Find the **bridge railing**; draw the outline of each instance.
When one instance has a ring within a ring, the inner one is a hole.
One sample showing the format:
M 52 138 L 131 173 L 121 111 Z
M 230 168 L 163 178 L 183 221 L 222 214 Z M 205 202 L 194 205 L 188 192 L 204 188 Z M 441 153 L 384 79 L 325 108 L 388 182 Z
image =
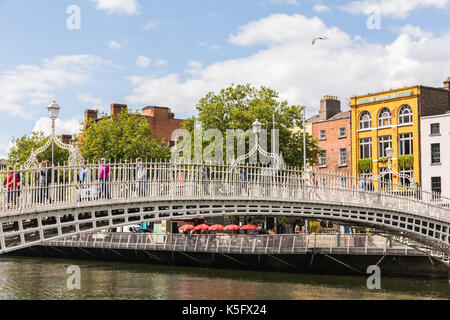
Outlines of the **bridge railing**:
M 21 169 L 0 172 L 0 178 L 4 183 L 0 193 L 0 212 L 28 209 L 59 205 L 95 202 L 107 200 L 120 200 L 158 198 L 203 197 L 208 198 L 223 197 L 244 198 L 265 198 L 289 200 L 332 201 L 336 202 L 380 207 L 398 210 L 404 210 L 427 216 L 450 220 L 449 210 L 450 199 L 438 194 L 425 191 L 419 188 L 413 188 L 384 181 L 370 180 L 361 183 L 360 178 L 324 171 L 312 171 L 304 172 L 297 168 L 289 167 L 279 170 L 266 166 L 247 164 L 234 169 L 225 164 L 213 165 L 191 164 L 175 164 L 168 162 L 144 162 L 140 168 L 134 163 L 109 163 L 110 172 L 107 179 L 99 179 L 99 164 L 86 164 L 85 173 L 80 175 L 82 166 L 62 166 L 49 168 Z
M 408 255 L 424 255 L 424 253 L 405 245 L 377 235 L 333 234 L 296 234 L 262 235 L 210 234 L 206 235 L 135 233 L 90 233 L 44 242 L 44 245 L 51 246 L 79 247 L 88 248 L 150 250 L 178 251 L 189 252 L 206 252 L 254 254 L 295 254 L 311 252 L 326 254 Z

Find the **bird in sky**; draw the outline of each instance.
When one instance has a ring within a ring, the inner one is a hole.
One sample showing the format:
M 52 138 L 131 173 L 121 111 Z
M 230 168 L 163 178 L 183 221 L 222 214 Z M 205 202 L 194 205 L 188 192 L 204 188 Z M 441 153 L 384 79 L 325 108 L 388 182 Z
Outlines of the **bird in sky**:
M 313 38 L 312 43 L 313 46 L 315 44 L 317 40 L 328 40 L 330 39 L 325 36 L 321 36 L 323 37 L 317 37 Z

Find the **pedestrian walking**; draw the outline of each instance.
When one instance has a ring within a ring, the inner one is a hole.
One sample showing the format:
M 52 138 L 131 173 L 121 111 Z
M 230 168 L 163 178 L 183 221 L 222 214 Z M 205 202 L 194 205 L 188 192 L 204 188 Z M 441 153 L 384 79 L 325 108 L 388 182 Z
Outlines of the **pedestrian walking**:
M 7 207 L 8 209 L 13 208 L 15 208 L 19 206 L 18 200 L 19 194 L 19 190 L 20 174 L 13 171 L 15 169 L 11 166 L 8 166 L 7 169 L 9 171 L 4 181 L 4 187 L 6 187 L 7 191 Z
M 52 175 L 50 167 L 50 161 L 46 160 L 41 163 L 41 169 L 38 174 L 39 186 L 39 203 L 48 202 L 50 202 L 49 187 L 51 183 Z
M 106 158 L 101 158 L 101 163 L 98 170 L 98 179 L 100 184 L 99 197 L 99 198 L 110 199 L 110 188 L 109 181 L 112 175 L 110 166 L 106 164 Z
M 88 172 L 87 168 L 85 164 L 83 164 L 81 169 L 77 176 L 78 179 L 77 179 L 80 184 L 80 193 L 79 200 L 81 201 L 83 198 L 88 199 L 90 196 L 90 192 L 88 184 Z
M 242 190 L 244 190 L 244 193 L 247 193 L 247 181 L 248 179 L 247 172 L 246 168 L 242 168 L 241 166 L 240 171 L 240 181 L 239 195 L 243 194 L 242 193 Z
M 364 176 L 361 176 L 361 177 L 358 183 L 358 198 L 362 200 L 366 199 L 365 198 L 366 185 L 366 181 Z
M 204 165 L 202 167 L 202 178 L 203 190 L 205 195 L 209 195 L 209 184 L 211 177 L 210 173 L 210 169 L 208 166 Z
M 136 159 L 136 195 L 139 197 L 145 196 L 146 192 L 147 169 L 147 167 L 142 162 L 142 157 L 141 159 L 140 157 Z

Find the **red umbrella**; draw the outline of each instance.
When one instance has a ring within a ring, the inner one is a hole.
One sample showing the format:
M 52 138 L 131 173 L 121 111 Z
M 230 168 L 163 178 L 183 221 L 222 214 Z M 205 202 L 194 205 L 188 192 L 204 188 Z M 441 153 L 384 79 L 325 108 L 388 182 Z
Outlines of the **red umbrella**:
M 184 225 L 178 229 L 180 230 L 178 231 L 187 231 L 195 229 L 196 228 L 192 225 L 188 225 L 190 224 L 186 225 Z
M 259 227 L 258 227 L 254 225 L 245 225 L 240 228 L 242 230 L 259 230 Z
M 214 225 L 210 226 L 208 230 L 213 230 L 211 231 L 218 230 L 224 230 L 224 226 L 219 224 Z
M 237 225 L 231 224 L 233 225 L 229 225 L 223 228 L 225 229 L 222 230 L 240 230 L 240 227 Z
M 195 230 L 207 230 L 209 229 L 209 225 L 205 224 L 200 224 L 202 225 L 197 225 L 195 228 Z

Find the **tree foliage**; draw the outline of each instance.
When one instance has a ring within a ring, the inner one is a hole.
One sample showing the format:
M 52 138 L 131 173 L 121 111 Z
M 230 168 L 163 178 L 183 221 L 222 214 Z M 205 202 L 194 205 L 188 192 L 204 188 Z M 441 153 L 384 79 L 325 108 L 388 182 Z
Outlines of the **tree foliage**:
M 8 162 L 12 165 L 14 165 L 18 167 L 24 164 L 31 154 L 32 150 L 35 150 L 42 146 L 47 142 L 50 137 L 49 136 L 45 136 L 44 132 L 32 132 L 31 135 L 25 135 L 20 138 L 12 138 L 12 144 L 13 146 L 10 150 L 8 157 Z M 54 148 L 54 164 L 57 165 L 58 163 L 62 164 L 68 161 L 69 151 L 59 148 L 55 143 Z M 50 145 L 46 150 L 37 156 L 38 161 L 40 162 L 44 160 L 52 161 L 52 149 Z
M 297 105 L 289 105 L 287 101 L 279 101 L 279 93 L 269 88 L 263 87 L 259 89 L 246 85 L 232 85 L 222 90 L 217 94 L 211 91 L 197 103 L 198 116 L 184 120 L 183 127 L 193 133 L 195 121 L 201 121 L 203 129 L 211 129 L 215 128 L 222 132 L 224 138 L 227 129 L 240 129 L 244 131 L 251 129 L 254 121 L 258 119 L 268 131 L 268 146 L 272 145 L 271 131 L 273 114 L 275 122 L 275 128 L 279 130 L 279 146 L 286 164 L 303 167 L 303 133 L 292 129 L 296 127 L 302 129 L 302 112 L 304 107 Z M 307 163 L 313 165 L 317 160 L 320 149 L 311 135 L 306 134 Z
M 114 116 L 108 116 L 103 114 L 101 120 L 89 120 L 86 124 L 87 128 L 79 138 L 79 143 L 82 155 L 86 160 L 93 161 L 97 161 L 103 157 L 110 160 L 128 160 L 140 157 L 144 159 L 169 159 L 170 155 L 170 148 L 162 142 L 162 145 L 153 137 L 153 133 L 147 120 L 136 112 L 131 112 L 127 109 Z

